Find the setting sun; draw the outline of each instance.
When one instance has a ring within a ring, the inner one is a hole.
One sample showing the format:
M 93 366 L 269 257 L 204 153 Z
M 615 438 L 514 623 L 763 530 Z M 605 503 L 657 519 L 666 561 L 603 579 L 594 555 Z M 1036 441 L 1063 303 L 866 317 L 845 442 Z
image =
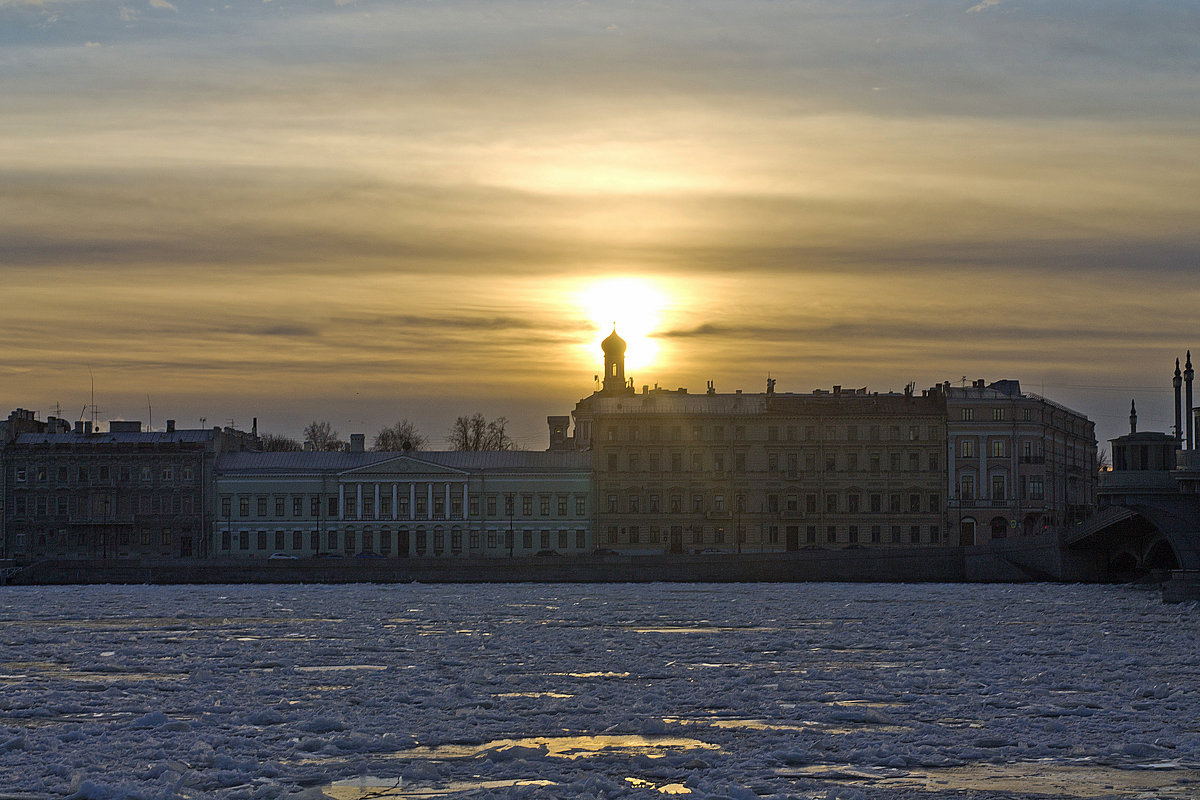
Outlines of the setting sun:
M 618 333 L 627 342 L 626 369 L 631 372 L 654 365 L 659 345 L 652 336 L 662 325 L 668 298 L 657 282 L 643 278 L 630 276 L 605 279 L 590 284 L 579 292 L 578 302 L 596 328 L 594 340 L 587 345 L 592 356 L 599 351 L 599 342 L 612 331 L 614 324 Z

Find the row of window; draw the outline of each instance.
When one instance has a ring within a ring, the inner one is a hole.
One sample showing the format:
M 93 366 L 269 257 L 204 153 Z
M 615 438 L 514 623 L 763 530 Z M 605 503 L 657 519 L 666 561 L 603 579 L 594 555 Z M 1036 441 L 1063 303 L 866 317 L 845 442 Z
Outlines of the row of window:
M 343 531 L 328 531 L 323 534 L 317 531 L 222 531 L 221 546 L 224 551 L 247 551 L 251 550 L 301 553 L 310 552 L 378 553 L 382 555 L 408 552 L 409 532 L 407 528 L 396 532 L 381 530 L 377 534 L 368 528 L 360 532 L 350 529 Z M 583 550 L 587 548 L 586 530 L 524 530 L 517 532 L 472 529 L 467 532 L 467 545 L 471 551 L 480 551 L 485 540 L 487 550 L 519 549 L 533 550 L 536 542 L 540 549 Z M 447 530 L 436 526 L 431 532 L 420 526 L 412 532 L 412 552 L 419 556 L 431 552 L 437 556 L 448 550 L 455 555 L 463 552 L 464 531 L 457 527 Z
M 1019 443 L 1019 455 L 1022 461 L 1028 463 L 1039 463 L 1043 456 L 1033 440 L 1024 440 Z M 1009 454 L 1009 440 L 1005 438 L 996 437 L 987 439 L 987 453 L 990 458 L 1007 458 Z M 959 437 L 957 451 L 962 458 L 972 458 L 976 457 L 978 439 L 974 437 Z
M 921 451 L 901 452 L 872 452 L 860 459 L 860 453 L 828 452 L 820 456 L 816 453 L 767 453 L 766 472 L 796 475 L 801 471 L 812 473 L 822 469 L 827 472 L 883 472 L 885 463 L 890 472 L 921 472 L 923 464 L 928 471 L 935 472 L 940 469 L 941 460 L 939 452 L 925 452 L 923 460 Z M 671 473 L 685 473 L 685 453 L 677 451 L 667 454 L 634 452 L 625 454 L 625 464 L 628 472 L 660 472 L 669 463 Z M 706 472 L 710 468 L 715 473 L 724 473 L 730 462 L 725 453 L 691 452 L 687 462 L 691 472 Z M 606 455 L 606 464 L 608 472 L 618 472 L 621 467 L 621 452 L 610 450 Z M 746 453 L 735 453 L 732 462 L 733 473 L 746 473 Z
M 884 434 L 891 441 L 918 441 L 923 439 L 938 442 L 942 437 L 942 428 L 936 425 L 921 426 L 917 425 L 865 425 L 849 424 L 844 426 L 790 425 L 769 425 L 753 431 L 755 441 L 869 441 L 884 441 Z M 605 436 L 608 441 L 674 441 L 683 441 L 684 425 L 666 426 L 651 424 L 649 425 L 607 426 Z M 690 441 L 729 441 L 728 430 L 732 431 L 732 441 L 748 441 L 746 425 L 735 425 L 728 429 L 723 425 L 708 426 L 696 424 L 690 426 Z
M 191 482 L 194 478 L 194 469 L 190 466 L 185 466 L 177 470 L 176 465 L 170 464 L 157 467 L 146 465 L 136 468 L 126 465 L 114 467 L 108 465 L 74 466 L 74 483 L 71 483 L 72 470 L 68 466 L 62 465 L 53 470 L 58 484 L 71 484 L 98 482 L 109 483 L 115 480 L 123 484 L 133 483 L 135 474 L 141 483 L 145 484 L 154 482 L 156 474 L 160 482 L 175 482 L 178 475 L 184 482 Z M 49 483 L 51 468 L 45 465 L 35 465 L 31 467 L 16 465 L 14 469 L 14 482 L 19 483 L 35 482 L 40 483 Z
M 43 517 L 50 516 L 64 517 L 70 515 L 100 519 L 106 516 L 136 514 L 193 514 L 195 505 L 194 496 L 189 493 L 148 493 L 131 495 L 119 494 L 89 494 L 85 495 L 37 493 L 28 495 L 17 491 L 12 498 L 12 513 L 14 517 L 31 516 Z
M 916 492 L 887 494 L 886 509 L 882 492 L 865 494 L 850 492 L 830 492 L 824 494 L 824 512 L 829 513 L 858 513 L 866 511 L 873 513 L 941 513 L 941 495 L 936 493 L 926 495 Z M 662 496 L 658 494 L 645 495 L 645 506 L 642 495 L 636 493 L 624 494 L 610 493 L 607 497 L 607 512 L 612 513 L 663 513 Z M 793 514 L 801 511 L 800 495 L 784 495 L 768 493 L 764 509 L 749 509 L 745 495 L 734 495 L 733 510 L 742 514 L 750 510 L 777 513 L 783 510 Z M 715 494 L 709 497 L 703 494 L 691 494 L 690 513 L 723 512 L 727 510 L 725 494 Z M 684 496 L 680 494 L 668 495 L 667 513 L 684 513 Z M 815 493 L 804 494 L 804 512 L 817 514 L 819 506 L 819 495 Z
M 1020 483 L 1019 499 L 1040 500 L 1045 500 L 1045 491 L 1044 478 L 1040 476 L 1020 476 Z M 990 499 L 996 500 L 1016 499 L 1009 496 L 1007 475 L 997 474 L 991 477 L 991 490 Z M 959 480 L 960 498 L 965 501 L 975 500 L 977 496 L 976 476 L 968 473 L 960 476 Z
M 1006 409 L 1002 407 L 993 407 L 991 410 L 991 420 L 997 422 L 1005 421 L 1008 417 L 1006 414 Z M 964 407 L 960 409 L 960 420 L 966 422 L 975 421 L 975 413 L 976 409 L 972 407 Z M 1031 408 L 1021 408 L 1020 415 L 1022 421 L 1032 421 L 1033 417 Z M 979 409 L 982 414 L 985 409 Z
M 448 518 L 446 498 L 440 494 L 434 496 L 430 505 L 426 496 L 417 496 L 412 504 L 406 493 L 397 497 L 393 516 L 393 500 L 389 493 L 380 494 L 377 510 L 373 493 L 363 495 L 360 510 L 357 493 L 345 497 L 343 517 L 354 519 L 414 518 L 428 519 L 463 519 L 462 495 L 457 492 L 450 497 Z M 284 518 L 289 507 L 293 518 L 321 518 L 322 497 L 318 495 L 293 495 L 289 498 L 283 495 L 267 496 L 238 495 L 238 518 L 250 518 L 252 509 L 256 518 Z M 550 517 L 553 509 L 559 518 L 568 516 L 572 498 L 566 495 L 555 496 L 523 494 L 519 498 L 522 517 L 533 517 L 535 498 L 539 516 Z M 483 499 L 487 518 L 501 518 L 499 511 L 501 500 L 504 508 L 503 517 L 515 516 L 517 497 L 511 494 L 502 497 L 490 493 Z M 333 494 L 324 498 L 328 518 L 338 518 L 339 498 Z M 575 494 L 573 506 L 575 517 L 585 517 L 587 512 L 586 496 Z M 234 496 L 221 495 L 221 518 L 232 518 Z M 468 499 L 468 515 L 473 518 L 479 517 L 480 497 L 472 494 Z M 274 515 L 267 514 L 272 508 Z
M 123 547 L 132 545 L 151 546 L 174 546 L 179 532 L 171 528 L 163 528 L 159 529 L 143 528 L 136 530 L 121 528 L 113 536 L 116 545 Z M 73 546 L 81 548 L 86 547 L 90 544 L 101 545 L 95 534 L 79 531 L 73 534 L 64 529 L 41 531 L 34 535 L 38 547 L 64 548 Z M 25 532 L 17 532 L 14 538 L 16 547 L 20 549 L 25 547 L 27 539 Z M 182 530 L 182 539 L 190 540 L 191 535 L 190 528 Z
M 714 545 L 735 544 L 752 545 L 759 542 L 748 540 L 745 525 L 730 533 L 722 526 L 698 526 L 685 529 L 681 526 L 673 526 L 669 530 L 655 526 L 648 526 L 644 532 L 640 525 L 623 526 L 608 526 L 604 543 L 612 546 L 650 544 L 667 544 Z M 934 544 L 942 541 L 941 527 L 937 525 L 884 526 L 830 525 L 823 527 L 823 537 L 821 526 L 807 525 L 804 532 L 804 544 L 851 544 L 869 542 L 875 544 L 889 543 Z M 759 533 L 764 544 L 780 545 L 780 526 L 769 526 Z M 799 527 L 789 526 L 785 533 L 788 544 L 800 545 Z

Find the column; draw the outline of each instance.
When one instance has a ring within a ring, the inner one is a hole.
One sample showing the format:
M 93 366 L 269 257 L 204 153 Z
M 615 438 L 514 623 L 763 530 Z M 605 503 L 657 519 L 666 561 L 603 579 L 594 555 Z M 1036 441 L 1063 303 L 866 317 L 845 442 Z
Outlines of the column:
M 339 497 L 338 520 L 344 519 L 345 499 L 345 485 L 340 482 L 338 487 Z
M 434 507 L 433 500 L 434 491 L 432 482 L 427 483 L 427 519 L 433 520 L 433 509 Z
M 377 520 L 380 519 L 380 490 L 381 488 L 379 483 L 374 483 L 374 514 L 373 518 Z
M 363 487 L 361 483 L 357 483 L 356 486 L 356 513 L 355 518 L 359 520 L 363 518 L 362 512 L 363 504 Z
M 415 483 L 409 483 L 409 513 L 408 517 L 410 520 L 415 518 Z
M 451 484 L 448 480 L 444 485 L 444 518 L 448 520 L 452 518 L 451 491 Z
M 391 488 L 392 490 L 392 519 L 394 520 L 398 519 L 398 484 L 393 483 Z

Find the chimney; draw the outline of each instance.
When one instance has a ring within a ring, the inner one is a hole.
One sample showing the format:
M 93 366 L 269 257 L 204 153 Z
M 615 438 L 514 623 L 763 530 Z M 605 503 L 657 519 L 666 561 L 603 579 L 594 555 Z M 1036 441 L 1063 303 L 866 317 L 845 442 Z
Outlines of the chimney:
M 255 437 L 259 436 L 258 435 L 257 422 L 257 417 L 253 417 L 252 422 L 252 426 L 251 435 Z
M 1185 386 L 1185 397 L 1187 417 L 1186 418 L 1186 435 L 1187 449 L 1191 451 L 1194 447 L 1193 430 L 1193 386 L 1194 372 L 1190 357 L 1190 348 L 1186 355 L 1186 361 L 1184 374 Z
M 83 426 L 83 432 L 85 435 L 89 435 L 93 433 L 93 425 L 92 421 L 84 421 Z
M 175 432 L 176 422 L 174 419 L 168 419 L 166 422 L 166 432 L 171 433 Z
M 356 433 L 350 435 L 350 452 L 360 453 L 365 451 L 365 435 L 360 433 Z
M 1182 416 L 1182 401 L 1181 394 L 1182 380 L 1179 360 L 1177 357 L 1174 375 L 1172 381 L 1174 393 L 1174 403 L 1175 419 L 1174 434 L 1176 441 L 1176 449 L 1182 448 L 1183 427 Z
M 1135 405 L 1135 401 L 1131 399 L 1131 407 L 1129 419 L 1130 425 L 1130 434 L 1135 434 L 1137 431 L 1137 415 Z
M 74 433 L 79 434 L 84 434 L 84 423 L 81 419 L 74 422 Z

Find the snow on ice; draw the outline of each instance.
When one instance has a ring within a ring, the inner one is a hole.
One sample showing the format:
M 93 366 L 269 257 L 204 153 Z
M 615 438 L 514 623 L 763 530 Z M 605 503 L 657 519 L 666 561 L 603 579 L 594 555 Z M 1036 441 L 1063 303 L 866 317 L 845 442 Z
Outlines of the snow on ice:
M 1200 797 L 1200 616 L 1195 605 L 1162 605 L 1155 593 L 1130 587 L 962 585 L 649 585 L 78 587 L 0 588 L 0 796 L 24 798 L 349 798 L 389 796 L 836 798 Z

